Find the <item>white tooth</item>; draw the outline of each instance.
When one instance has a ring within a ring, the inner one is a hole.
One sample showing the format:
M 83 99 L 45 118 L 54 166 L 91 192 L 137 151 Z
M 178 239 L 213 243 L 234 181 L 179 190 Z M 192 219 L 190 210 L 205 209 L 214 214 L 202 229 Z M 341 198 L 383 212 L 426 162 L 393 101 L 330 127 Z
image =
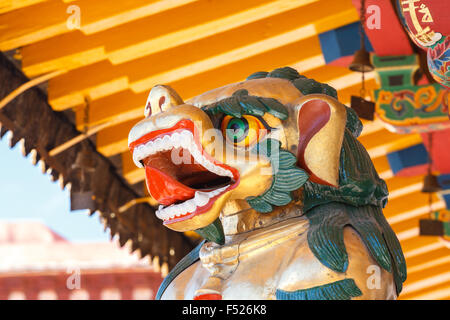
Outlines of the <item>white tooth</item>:
M 191 154 L 194 159 L 194 162 L 198 164 L 201 164 L 202 163 L 201 156 L 200 152 L 195 148 L 196 149 L 189 149 L 190 154 Z
M 213 165 L 213 167 L 212 171 L 216 174 L 221 175 L 220 171 L 220 167 L 219 167 L 215 165 Z
M 158 150 L 156 149 L 154 141 L 152 141 L 147 144 L 146 145 L 146 150 L 148 153 L 148 155 L 155 154 Z
M 153 148 L 156 152 L 160 150 L 161 150 L 162 146 L 163 146 L 163 142 L 161 138 L 159 138 L 154 141 L 153 142 Z
M 140 145 L 137 149 L 139 159 L 140 158 L 144 158 L 148 152 L 148 148 L 147 145 Z
M 139 161 L 137 156 L 135 151 L 134 153 L 133 151 L 133 160 L 136 166 L 140 168 L 143 168 L 144 167 L 140 161 Z
M 169 213 L 170 217 L 174 217 L 179 211 L 179 207 L 174 205 L 170 207 Z
M 138 146 L 134 151 L 134 154 L 139 161 L 140 159 L 140 158 L 142 155 L 142 151 L 143 147 L 142 146 Z
M 210 191 L 210 196 L 213 197 L 218 195 L 224 191 L 228 186 L 226 186 L 215 190 L 211 192 Z
M 194 199 L 190 200 L 187 203 L 187 211 L 185 212 L 194 212 L 197 207 L 195 204 L 195 201 L 192 200 Z
M 215 166 L 210 162 L 206 162 L 204 165 L 209 171 L 214 172 L 214 168 Z
M 164 210 L 165 212 L 164 208 L 163 210 L 157 210 L 156 212 L 156 216 L 160 219 L 164 220 L 165 218 Z
M 184 149 L 188 149 L 191 145 L 191 140 L 186 139 L 185 137 L 181 137 L 180 139 L 180 143 L 181 147 L 186 148 Z
M 191 135 L 193 134 L 188 131 L 183 131 L 181 134 L 181 143 L 184 148 L 188 148 L 192 143 L 193 136 Z
M 209 196 L 205 193 L 197 191 L 195 194 L 194 201 L 197 206 L 203 206 L 207 204 L 209 200 Z
M 181 137 L 179 133 L 177 132 L 175 132 L 171 137 L 171 141 L 174 148 L 179 148 L 181 145 Z
M 163 137 L 162 141 L 163 143 L 162 148 L 163 150 L 167 150 L 172 148 L 171 138 L 167 135 Z
M 181 132 L 181 137 L 182 135 L 183 139 L 191 140 L 193 137 L 192 133 L 189 131 L 185 130 Z
M 203 165 L 204 159 L 203 161 L 203 156 L 201 155 L 201 151 L 199 151 L 195 146 L 195 149 L 190 150 L 191 154 L 194 158 L 196 163 L 199 164 Z

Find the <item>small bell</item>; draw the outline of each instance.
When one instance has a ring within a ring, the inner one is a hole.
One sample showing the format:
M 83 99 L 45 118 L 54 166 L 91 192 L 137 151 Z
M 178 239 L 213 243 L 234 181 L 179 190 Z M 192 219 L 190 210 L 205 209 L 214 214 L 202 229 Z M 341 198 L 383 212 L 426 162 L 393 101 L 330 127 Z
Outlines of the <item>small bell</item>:
M 370 57 L 370 53 L 363 48 L 360 48 L 362 49 L 356 51 L 352 63 L 349 65 L 349 69 L 356 72 L 369 72 L 374 70 L 374 66 L 371 64 Z
M 87 147 L 83 144 L 81 151 L 77 155 L 74 163 L 72 164 L 72 168 L 79 179 L 77 183 L 72 185 L 70 196 L 70 207 L 72 211 L 77 210 L 82 210 L 87 209 L 91 210 L 91 212 L 96 210 L 95 196 L 90 186 L 91 182 L 90 176 L 95 170 L 95 160 L 92 154 Z
M 354 96 L 352 94 L 351 99 L 351 108 L 355 111 L 359 118 L 372 121 L 374 120 L 375 108 L 375 103 L 366 100 L 362 97 Z
M 88 148 L 83 145 L 82 149 L 81 150 L 77 155 L 75 162 L 72 165 L 72 169 L 82 169 L 86 172 L 91 172 L 95 171 L 95 159 L 93 159 L 92 154 L 88 149 Z
M 426 193 L 432 193 L 437 192 L 442 190 L 442 189 L 438 182 L 437 177 L 431 173 L 429 173 L 425 176 L 423 186 L 421 192 Z

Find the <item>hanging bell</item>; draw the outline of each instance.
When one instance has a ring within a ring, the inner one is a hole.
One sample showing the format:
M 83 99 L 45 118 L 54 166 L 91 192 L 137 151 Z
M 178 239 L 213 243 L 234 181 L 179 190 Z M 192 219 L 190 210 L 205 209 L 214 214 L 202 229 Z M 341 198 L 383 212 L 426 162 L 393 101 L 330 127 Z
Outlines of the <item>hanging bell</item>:
M 92 153 L 84 144 L 78 153 L 76 157 L 75 161 L 72 165 L 72 168 L 77 177 L 78 181 L 72 185 L 72 188 L 70 194 L 70 205 L 71 211 L 88 209 L 92 211 L 91 212 L 96 210 L 96 205 L 94 192 L 91 189 L 91 179 L 88 179 L 95 170 L 95 165 L 96 163 Z
M 81 150 L 77 155 L 75 162 L 72 165 L 72 169 L 81 169 L 86 172 L 91 172 L 95 171 L 95 159 L 93 159 L 93 155 L 92 154 L 88 149 L 88 148 L 83 145 L 82 149 Z
M 374 70 L 374 67 L 371 63 L 370 58 L 370 53 L 363 48 L 360 48 L 362 49 L 356 51 L 352 63 L 349 65 L 349 69 L 356 72 L 369 72 Z
M 422 188 L 421 192 L 426 193 L 432 193 L 437 192 L 442 190 L 442 188 L 439 184 L 436 176 L 431 173 L 428 173 L 424 178 L 423 188 Z
M 375 108 L 375 103 L 366 100 L 362 97 L 352 95 L 351 98 L 351 108 L 355 111 L 359 118 L 367 120 L 372 121 L 374 120 Z

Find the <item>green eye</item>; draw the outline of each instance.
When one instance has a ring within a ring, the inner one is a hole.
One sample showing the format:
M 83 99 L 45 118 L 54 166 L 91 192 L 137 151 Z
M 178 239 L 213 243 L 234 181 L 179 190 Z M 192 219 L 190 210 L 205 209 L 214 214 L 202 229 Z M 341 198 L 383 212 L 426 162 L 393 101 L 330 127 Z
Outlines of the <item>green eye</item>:
M 248 134 L 249 126 L 248 121 L 244 118 L 232 118 L 227 124 L 225 129 L 226 131 L 227 138 L 234 143 L 236 143 L 240 142 L 246 138 Z
M 221 126 L 223 136 L 229 141 L 240 147 L 247 147 L 254 144 L 261 138 L 265 135 L 265 127 L 257 118 L 250 115 L 245 115 L 241 118 L 237 118 L 228 115 L 223 118 Z

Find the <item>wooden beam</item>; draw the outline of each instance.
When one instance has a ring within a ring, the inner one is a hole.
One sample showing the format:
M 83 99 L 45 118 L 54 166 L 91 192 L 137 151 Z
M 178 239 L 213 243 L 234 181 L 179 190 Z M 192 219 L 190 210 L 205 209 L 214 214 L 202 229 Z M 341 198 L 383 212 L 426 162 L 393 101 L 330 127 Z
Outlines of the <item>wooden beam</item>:
M 406 230 L 399 232 L 398 232 L 394 230 L 394 232 L 396 232 L 397 237 L 400 242 L 419 236 L 419 232 L 420 232 L 419 228 L 417 225 L 417 221 L 414 221 L 415 226 L 407 230 Z
M 86 94 L 92 100 L 129 88 L 138 93 L 151 89 L 157 83 L 172 83 L 208 71 L 268 52 L 274 49 L 305 40 L 302 44 L 304 50 L 296 51 L 295 59 L 300 60 L 307 60 L 312 59 L 311 64 L 303 66 L 302 72 L 318 67 L 318 62 L 324 64 L 323 59 L 313 58 L 322 53 L 318 39 L 307 39 L 317 34 L 314 23 L 303 24 L 299 23 L 293 30 L 283 30 L 279 33 L 272 34 L 277 30 L 271 30 L 269 34 L 258 24 L 250 25 L 205 39 L 188 43 L 180 47 L 149 55 L 143 58 L 116 65 L 103 61 L 84 68 L 80 68 L 69 72 L 66 76 L 53 79 L 49 85 L 50 89 L 49 102 L 57 110 L 61 110 L 75 106 Z M 340 89 L 356 83 L 360 82 L 360 76 L 343 68 L 335 68 L 341 72 L 346 71 L 345 77 L 333 77 L 336 89 Z M 354 10 L 347 10 L 347 20 L 335 20 L 334 28 L 353 20 Z M 289 63 L 295 61 L 291 50 L 285 48 L 284 54 Z M 374 74 L 367 74 L 367 80 L 373 79 Z M 281 23 L 277 20 L 270 22 L 276 25 Z M 242 38 L 242 34 L 249 35 Z
M 125 180 L 132 184 L 142 181 L 145 179 L 145 170 L 142 168 L 138 168 L 134 163 L 130 152 L 124 152 L 121 154 L 122 162 L 122 168 L 123 176 Z
M 384 209 L 383 212 L 386 218 L 396 233 L 406 232 L 409 231 L 409 236 L 411 236 L 411 229 L 418 227 L 418 220 L 426 218 L 429 216 L 428 194 L 421 193 L 419 190 L 405 195 L 401 197 L 390 200 Z M 441 206 L 442 202 L 436 194 L 432 194 L 432 201 L 434 208 Z
M 411 275 L 415 273 L 420 272 L 424 270 L 434 268 L 443 265 L 448 265 L 449 262 L 450 264 L 450 251 L 447 247 L 445 251 L 446 252 L 442 252 L 440 257 L 433 260 L 423 257 L 422 261 L 423 262 L 417 265 L 408 265 L 408 275 Z
M 411 295 L 416 292 L 419 292 L 424 289 L 438 285 L 446 285 L 450 284 L 450 272 L 448 266 L 446 270 L 440 270 L 435 273 L 434 272 L 428 277 L 412 283 L 408 285 L 405 285 L 402 291 L 402 295 L 406 296 Z
M 0 50 L 5 51 L 13 49 L 57 35 L 69 31 L 67 27 L 67 20 L 69 16 L 66 12 L 67 6 L 60 1 L 47 1 L 37 5 L 31 6 L 5 13 L 0 16 L 0 26 L 2 26 L 2 31 L 0 34 Z
M 422 206 L 420 201 L 415 201 L 409 204 L 403 204 L 396 201 L 392 205 L 388 205 L 384 211 L 388 221 L 391 225 L 405 221 L 411 219 L 419 217 L 430 211 L 429 204 L 428 206 L 427 202 L 422 202 Z M 436 199 L 434 195 L 432 205 L 432 210 L 440 210 L 445 208 L 445 202 L 440 199 Z M 403 208 L 398 210 L 394 209 L 397 206 Z M 424 201 L 423 195 L 422 197 L 419 197 Z M 411 199 L 410 195 L 407 199 Z M 419 195 L 416 192 L 415 195 Z M 405 196 L 401 198 L 406 198 Z
M 100 152 L 106 156 L 111 156 L 117 154 L 117 150 L 121 150 L 121 152 L 125 152 L 128 148 L 128 134 L 122 134 L 130 131 L 137 122 L 134 118 L 133 120 L 124 122 L 114 126 L 105 129 L 101 131 L 97 134 L 97 148 Z
M 361 120 L 363 124 L 363 129 L 361 133 L 361 136 L 363 136 L 371 134 L 381 130 L 385 129 L 384 123 L 378 118 L 376 118 L 372 121 L 361 119 Z
M 309 5 L 315 5 L 316 0 L 304 0 L 300 1 L 280 0 L 274 1 L 262 0 L 248 0 L 244 2 L 236 0 L 229 0 L 225 2 L 217 0 L 197 2 L 142 19 L 109 29 L 87 36 L 80 32 L 72 32 L 23 48 L 23 69 L 29 76 L 45 72 L 49 68 L 55 69 L 60 68 L 72 69 L 84 65 L 90 61 L 80 61 L 76 54 L 69 60 L 67 56 L 69 52 L 61 47 L 77 42 L 77 54 L 98 49 L 104 52 L 97 61 L 108 59 L 115 64 L 122 63 L 172 48 L 252 23 L 253 22 Z M 44 55 L 39 51 L 43 48 L 51 52 L 51 55 Z M 316 4 L 316 8 L 321 8 L 322 4 Z M 149 26 L 157 26 L 157 28 L 149 28 Z M 299 10 L 296 14 L 301 17 Z
M 381 178 L 386 180 L 392 177 L 393 176 L 392 172 L 390 168 L 390 165 L 386 156 L 385 155 L 374 158 L 372 158 L 372 161 L 376 170 L 380 177 Z
M 403 134 L 393 133 L 385 129 L 382 129 L 374 133 L 363 136 L 358 139 L 364 146 L 368 152 L 371 158 L 376 158 L 390 152 L 396 151 L 405 148 L 421 143 L 422 141 L 420 134 Z
M 41 2 L 47 1 L 49 0 L 0 0 L 0 14 L 3 14 L 9 12 L 27 7 L 33 5 L 37 4 Z
M 436 237 L 426 236 L 428 237 L 420 236 L 410 239 L 406 240 L 402 242 L 402 246 L 404 254 L 406 260 L 419 256 L 426 254 L 429 252 L 440 249 L 445 247 L 445 244 Z
M 444 257 L 449 257 L 449 248 L 443 246 L 433 250 L 429 250 L 429 251 L 422 254 L 411 257 L 406 257 L 406 261 L 408 268 L 408 272 L 414 272 L 419 271 L 425 268 L 432 267 L 429 263 L 434 263 L 435 261 L 439 261 Z
M 202 41 L 202 43 L 192 43 L 179 50 L 184 53 L 179 55 L 179 51 L 165 52 L 116 66 L 107 61 L 103 61 L 90 66 L 84 67 L 71 71 L 65 76 L 52 79 L 49 84 L 49 102 L 55 110 L 61 110 L 75 106 L 87 95 L 92 101 L 129 88 L 136 89 L 141 84 L 146 83 L 145 87 L 132 92 L 138 94 L 150 89 L 156 84 L 161 83 L 170 84 L 190 77 L 202 72 L 213 71 L 221 66 L 228 64 L 238 67 L 239 63 L 231 64 L 243 60 L 251 64 L 259 63 L 260 59 L 253 60 L 244 59 L 246 55 L 237 55 L 231 54 L 228 60 L 227 53 L 219 54 L 220 48 L 228 46 L 238 34 L 226 41 L 219 41 L 222 45 L 216 44 L 209 41 Z M 308 38 L 299 42 L 296 48 L 301 46 L 306 49 L 294 57 L 291 50 L 282 51 L 283 56 L 277 61 L 277 65 L 284 62 L 291 63 L 303 58 L 307 58 L 311 55 L 321 53 L 318 38 Z M 196 67 L 186 61 L 200 59 Z M 206 57 L 211 51 L 218 54 L 210 58 Z M 171 56 L 173 59 L 165 59 L 164 56 Z M 204 91 L 210 88 L 203 84 Z M 234 77 L 235 82 L 242 79 Z M 256 53 L 249 50 L 248 54 Z M 176 68 L 172 67 L 179 65 L 183 66 Z
M 450 300 L 450 283 L 447 282 L 443 284 L 441 283 L 435 286 L 428 287 L 424 290 L 421 290 L 414 292 L 411 294 L 400 295 L 399 300 Z
M 442 274 L 444 274 L 449 271 L 450 271 L 450 262 L 448 261 L 449 262 L 439 263 L 435 265 L 431 268 L 426 268 L 419 271 L 415 272 L 412 273 L 408 272 L 408 277 L 404 285 L 405 285 L 405 290 L 405 294 L 412 291 L 408 291 L 416 287 L 417 282 L 418 283 L 419 283 L 424 280 L 429 278 L 431 276 Z M 406 287 L 408 287 L 411 289 L 406 289 Z M 450 281 L 450 278 L 447 279 Z
M 80 29 L 84 34 L 88 35 L 109 29 L 140 19 L 144 18 L 177 8 L 199 1 L 200 0 L 144 0 L 122 1 L 113 4 L 109 1 L 105 0 L 95 1 L 83 1 L 83 4 L 80 3 L 80 7 L 84 7 L 89 4 L 89 7 L 86 7 L 86 11 L 90 11 L 88 16 L 83 16 L 83 23 Z M 77 4 L 81 1 L 78 1 L 74 4 Z
M 403 196 L 411 193 L 418 192 L 422 189 L 423 185 L 423 177 L 421 176 L 403 177 L 399 177 L 395 176 L 385 180 L 387 184 L 389 193 L 389 201 Z
M 68 4 L 61 1 L 24 0 L 26 1 L 9 1 L 16 10 L 6 13 L 0 17 L 0 25 L 5 25 L 6 27 L 0 36 L 0 50 L 10 50 L 16 48 L 21 47 L 53 37 L 71 32 L 72 30 L 68 25 L 68 20 L 74 11 L 68 11 L 70 5 L 78 6 L 80 15 L 80 31 L 86 34 L 90 34 L 115 27 L 129 22 L 159 13 L 197 1 L 198 0 L 159 0 L 161 1 L 150 0 L 118 1 L 114 2 L 103 0 L 78 0 Z M 31 6 L 29 5 L 43 2 L 38 5 Z M 0 14 L 2 11 L 2 7 L 0 3 Z M 18 2 L 24 2 L 19 5 Z
M 391 226 L 394 232 L 398 235 L 399 239 L 399 241 L 405 241 L 409 239 L 412 239 L 419 236 L 419 219 L 424 219 L 429 218 L 429 212 L 426 212 L 420 216 L 406 220 L 402 221 L 401 223 L 393 224 Z

